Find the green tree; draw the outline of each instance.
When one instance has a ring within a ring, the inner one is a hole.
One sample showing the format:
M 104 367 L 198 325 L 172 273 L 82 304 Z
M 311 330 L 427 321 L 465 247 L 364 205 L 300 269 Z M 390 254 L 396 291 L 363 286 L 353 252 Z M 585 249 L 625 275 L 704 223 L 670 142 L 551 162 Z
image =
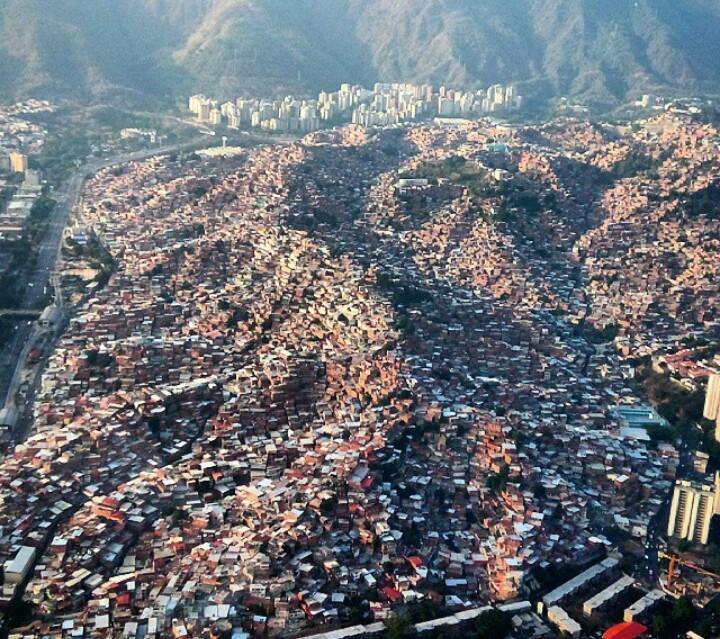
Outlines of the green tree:
M 695 610 L 691 601 L 688 597 L 682 597 L 676 601 L 671 612 L 671 617 L 675 625 L 684 625 L 693 619 Z
M 408 614 L 400 614 L 398 615 L 393 615 L 385 620 L 385 639 L 408 639 L 415 635 L 415 629 Z
M 508 635 L 511 629 L 511 622 L 509 616 L 497 609 L 493 609 L 482 614 L 476 622 L 472 635 L 472 639 L 502 639 Z
M 498 495 L 503 491 L 507 483 L 509 472 L 509 468 L 507 465 L 503 465 L 501 469 L 498 473 L 493 473 L 488 476 L 488 488 Z
M 669 638 L 670 628 L 666 618 L 662 615 L 653 615 L 651 626 L 653 633 L 658 639 L 666 639 L 668 636 Z
M 35 221 L 43 221 L 47 219 L 52 211 L 56 204 L 56 200 L 43 196 L 36 200 L 32 207 L 30 212 L 31 218 Z
M 365 609 L 357 604 L 353 604 L 349 609 L 349 619 L 351 624 L 354 625 L 360 624 L 364 621 L 365 615 Z
M 18 306 L 21 300 L 21 296 L 19 292 L 18 281 L 16 277 L 10 274 L 5 274 L 0 279 L 0 307 L 4 307 L 8 308 Z

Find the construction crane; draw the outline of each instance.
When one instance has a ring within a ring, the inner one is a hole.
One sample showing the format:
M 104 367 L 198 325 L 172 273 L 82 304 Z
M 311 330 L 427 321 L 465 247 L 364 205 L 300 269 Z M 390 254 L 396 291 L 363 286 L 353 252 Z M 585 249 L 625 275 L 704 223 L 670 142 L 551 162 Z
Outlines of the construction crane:
M 720 581 L 720 575 L 707 570 L 690 561 L 686 560 L 675 554 L 669 554 L 662 552 L 658 552 L 658 557 L 669 560 L 668 568 L 667 587 L 671 588 L 674 581 L 677 575 L 677 565 L 685 566 L 695 571 L 700 574 L 716 578 Z

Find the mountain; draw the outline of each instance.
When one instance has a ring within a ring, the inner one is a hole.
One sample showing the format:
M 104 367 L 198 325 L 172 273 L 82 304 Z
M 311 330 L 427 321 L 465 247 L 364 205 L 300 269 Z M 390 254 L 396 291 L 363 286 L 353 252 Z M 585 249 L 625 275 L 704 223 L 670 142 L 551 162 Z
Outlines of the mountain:
M 424 81 L 460 86 L 483 86 L 497 82 L 512 82 L 537 95 L 571 95 L 590 100 L 609 102 L 650 90 L 715 91 L 720 82 L 720 0 L 92 0 L 4 0 L 0 5 L 0 95 L 12 98 L 29 95 L 95 96 L 117 91 L 156 95 L 202 90 L 218 95 L 231 95 L 245 91 L 267 94 L 282 90 L 332 88 L 343 81 L 366 83 L 395 80 Z

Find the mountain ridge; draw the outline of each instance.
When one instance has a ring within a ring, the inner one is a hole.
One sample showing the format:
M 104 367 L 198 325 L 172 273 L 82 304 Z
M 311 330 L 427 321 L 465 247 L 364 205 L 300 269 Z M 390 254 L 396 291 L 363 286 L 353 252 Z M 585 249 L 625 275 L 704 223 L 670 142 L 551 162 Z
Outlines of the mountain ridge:
M 312 90 L 333 88 L 341 82 L 410 81 L 470 87 L 512 82 L 541 97 L 568 95 L 591 101 L 614 103 L 645 91 L 715 91 L 720 85 L 720 6 L 719 0 L 370 0 L 95 0 L 92 4 L 82 0 L 6 0 L 0 8 L 0 93 L 11 98 L 30 96 L 96 96 L 116 91 L 153 95 L 176 94 L 201 90 L 223 97 L 248 92 L 268 95 L 284 90 Z

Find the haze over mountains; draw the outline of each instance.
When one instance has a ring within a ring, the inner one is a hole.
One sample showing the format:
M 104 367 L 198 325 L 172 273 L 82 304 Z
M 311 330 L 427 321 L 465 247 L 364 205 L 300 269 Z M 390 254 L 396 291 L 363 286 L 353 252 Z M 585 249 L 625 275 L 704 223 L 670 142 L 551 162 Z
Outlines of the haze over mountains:
M 651 90 L 714 91 L 720 84 L 720 0 L 92 0 L 4 0 L 0 5 L 0 91 L 5 97 L 100 95 L 116 90 L 162 95 L 200 90 L 227 97 L 247 90 L 266 95 L 278 90 L 334 88 L 339 82 L 426 81 L 457 86 L 483 86 L 497 82 L 519 83 L 525 92 L 543 96 L 566 95 L 608 102 Z

